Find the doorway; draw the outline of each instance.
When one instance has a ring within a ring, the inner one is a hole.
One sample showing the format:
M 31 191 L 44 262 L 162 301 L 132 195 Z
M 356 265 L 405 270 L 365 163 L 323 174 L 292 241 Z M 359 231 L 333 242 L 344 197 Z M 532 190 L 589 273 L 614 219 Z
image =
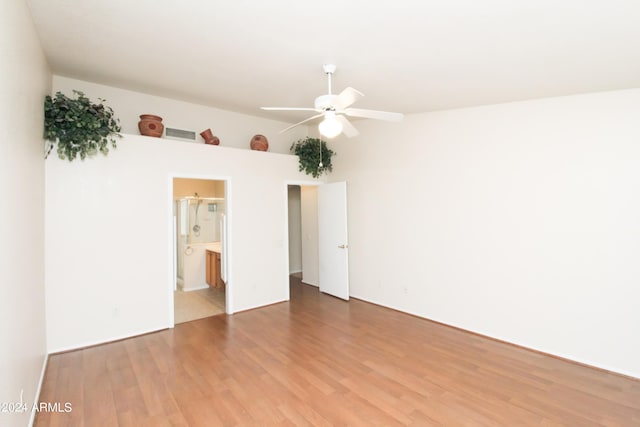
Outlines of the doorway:
M 287 188 L 288 202 L 288 228 L 289 250 L 289 275 L 294 275 L 300 278 L 304 284 L 319 287 L 318 272 L 318 246 L 317 185 L 308 185 L 288 184 Z
M 173 218 L 174 227 L 173 240 L 174 259 L 173 296 L 174 324 L 190 321 L 225 313 L 227 297 L 226 258 L 226 227 L 228 211 L 227 184 L 224 180 L 174 177 L 172 182 Z
M 349 301 L 348 254 L 346 182 L 328 183 L 300 184 L 288 183 L 287 188 L 288 214 L 289 276 L 296 275 L 303 283 L 317 287 L 319 291 Z

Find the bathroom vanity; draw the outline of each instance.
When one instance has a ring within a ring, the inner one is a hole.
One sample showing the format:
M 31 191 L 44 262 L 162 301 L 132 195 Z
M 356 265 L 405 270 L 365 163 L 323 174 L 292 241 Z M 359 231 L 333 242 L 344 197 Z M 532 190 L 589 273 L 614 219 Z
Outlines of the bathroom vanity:
M 212 249 L 206 249 L 206 281 L 209 286 L 215 288 L 224 288 L 225 284 L 221 277 L 221 255 L 220 250 Z

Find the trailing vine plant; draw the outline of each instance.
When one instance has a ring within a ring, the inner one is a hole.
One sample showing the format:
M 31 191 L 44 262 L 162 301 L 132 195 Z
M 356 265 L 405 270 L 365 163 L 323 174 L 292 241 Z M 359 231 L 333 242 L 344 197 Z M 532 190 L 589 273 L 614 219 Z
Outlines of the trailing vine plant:
M 109 145 L 116 149 L 116 142 L 115 137 L 121 137 L 119 119 L 115 118 L 113 109 L 103 104 L 106 100 L 99 98 L 100 103 L 94 103 L 80 91 L 73 90 L 75 98 L 70 98 L 60 92 L 56 93 L 54 97 L 46 96 L 44 104 L 44 138 L 51 142 L 44 157 L 47 158 L 56 143 L 59 158 L 72 161 L 79 155 L 82 160 L 99 152 L 108 155 Z
M 332 171 L 332 156 L 337 153 L 328 148 L 326 142 L 318 138 L 307 137 L 293 143 L 290 150 L 299 157 L 299 171 L 303 171 L 307 174 L 317 178 L 324 173 Z

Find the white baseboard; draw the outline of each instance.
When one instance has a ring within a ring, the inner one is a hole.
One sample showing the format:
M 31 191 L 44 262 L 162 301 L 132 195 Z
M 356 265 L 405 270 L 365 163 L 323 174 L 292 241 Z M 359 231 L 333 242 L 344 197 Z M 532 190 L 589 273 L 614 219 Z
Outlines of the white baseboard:
M 34 404 L 40 401 L 40 396 L 48 361 L 49 353 L 45 354 L 45 355 L 38 384 L 34 398 Z M 33 406 L 32 409 L 28 425 L 30 427 L 32 427 L 35 420 L 35 417 L 37 412 L 33 410 Z
M 126 339 L 142 335 L 144 335 L 172 328 L 172 325 L 162 324 L 142 330 L 131 331 L 125 334 L 102 338 L 102 339 L 87 341 L 81 343 L 77 343 L 67 347 L 51 348 L 49 350 L 49 354 L 53 354 L 62 353 L 79 350 Z
M 465 327 L 427 317 L 422 314 L 412 311 L 404 310 L 364 297 L 358 295 L 350 294 L 350 298 L 354 298 L 372 304 L 429 321 L 434 322 L 445 327 L 449 327 L 472 334 L 530 351 L 545 355 L 549 357 L 555 357 L 569 362 L 574 363 L 593 369 L 597 369 L 619 375 L 635 379 L 640 380 L 640 372 L 630 371 L 614 367 L 571 355 L 568 355 L 529 345 L 525 342 L 510 340 L 504 338 L 491 335 Z

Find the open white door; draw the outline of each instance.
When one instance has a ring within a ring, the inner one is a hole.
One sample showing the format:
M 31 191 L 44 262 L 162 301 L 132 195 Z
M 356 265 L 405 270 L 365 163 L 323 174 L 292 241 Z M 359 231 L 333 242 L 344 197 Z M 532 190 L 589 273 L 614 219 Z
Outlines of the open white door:
M 337 182 L 318 186 L 318 190 L 319 270 L 319 283 L 320 291 L 345 300 L 349 300 L 348 261 L 347 214 L 346 182 Z

